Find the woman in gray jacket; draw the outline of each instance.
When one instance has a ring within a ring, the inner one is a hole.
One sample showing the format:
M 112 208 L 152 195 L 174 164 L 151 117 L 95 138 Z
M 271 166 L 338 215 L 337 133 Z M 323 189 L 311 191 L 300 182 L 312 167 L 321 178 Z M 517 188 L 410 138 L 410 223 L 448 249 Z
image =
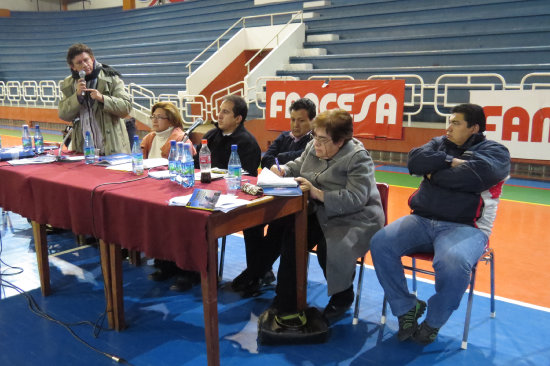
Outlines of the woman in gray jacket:
M 349 308 L 354 300 L 353 283 L 357 258 L 365 255 L 369 248 L 371 238 L 384 224 L 384 215 L 374 176 L 374 165 L 369 154 L 361 142 L 353 138 L 353 121 L 349 113 L 340 109 L 320 113 L 313 122 L 313 139 L 300 157 L 278 168 L 274 165 L 271 170 L 281 176 L 293 176 L 299 183 L 301 188 L 309 190 L 310 196 L 308 207 L 308 245 L 310 249 L 317 245 L 318 260 L 327 280 L 328 293 L 331 298 L 323 313 L 329 320 L 341 317 Z M 288 234 L 284 240 L 278 274 L 277 294 L 272 306 L 271 310 L 278 314 L 296 313 L 296 277 L 294 232 L 291 224 L 286 226 Z

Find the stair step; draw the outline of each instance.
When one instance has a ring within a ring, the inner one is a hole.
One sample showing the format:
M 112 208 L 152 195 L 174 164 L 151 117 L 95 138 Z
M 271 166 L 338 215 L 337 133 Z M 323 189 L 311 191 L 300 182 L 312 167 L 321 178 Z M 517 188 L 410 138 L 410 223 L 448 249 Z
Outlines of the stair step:
M 304 20 L 305 19 L 315 19 L 320 17 L 319 13 L 313 12 L 304 12 L 302 16 Z
M 297 56 L 305 57 L 318 56 L 322 56 L 327 55 L 327 50 L 324 48 L 305 48 L 297 51 Z
M 339 39 L 339 35 L 337 34 L 317 34 L 315 35 L 308 35 L 306 41 L 309 42 L 321 42 L 338 41 Z
M 326 0 L 321 0 L 317 1 L 311 1 L 303 3 L 303 7 L 304 9 L 315 8 L 330 6 L 331 4 L 331 2 Z
M 284 66 L 284 70 L 287 71 L 304 71 L 311 70 L 313 69 L 313 65 L 310 63 L 298 63 L 294 64 L 288 64 Z

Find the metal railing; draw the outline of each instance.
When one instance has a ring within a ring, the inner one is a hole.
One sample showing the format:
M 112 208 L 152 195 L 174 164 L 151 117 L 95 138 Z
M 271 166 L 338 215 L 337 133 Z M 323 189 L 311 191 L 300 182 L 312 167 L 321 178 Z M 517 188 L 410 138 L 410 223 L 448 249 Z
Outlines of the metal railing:
M 276 40 L 277 47 L 279 44 L 279 37 L 282 32 L 296 19 L 296 16 L 300 16 L 300 23 L 303 23 L 303 12 L 301 11 L 294 12 L 282 13 L 271 14 L 271 22 L 270 26 L 273 26 L 273 15 L 280 15 L 293 14 L 291 18 L 264 46 L 253 55 L 245 64 L 247 70 L 247 74 L 251 73 L 250 72 L 250 66 L 253 61 L 265 51 L 272 41 Z
M 185 66 L 189 69 L 188 70 L 190 76 L 192 72 L 192 65 L 199 60 L 202 55 L 203 55 L 214 46 L 217 46 L 217 50 L 221 49 L 220 48 L 220 43 L 225 36 L 227 35 L 241 23 L 242 23 L 242 28 L 246 28 L 246 20 L 265 18 L 269 17 L 271 26 L 275 25 L 274 24 L 274 17 L 292 14 L 291 20 L 287 23 L 283 29 L 295 19 L 295 15 L 300 15 L 301 24 L 303 21 L 303 11 L 294 11 L 292 12 L 285 12 L 250 16 L 242 17 L 234 23 L 224 32 L 215 40 L 202 51 L 192 60 Z M 265 46 L 253 56 L 252 59 L 255 59 L 260 52 L 265 50 Z M 246 65 L 248 70 L 250 63 L 250 59 Z M 276 34 L 276 38 L 277 37 L 282 30 Z M 266 44 L 268 45 L 272 40 L 271 40 Z
M 442 108 L 450 108 L 461 103 L 468 102 L 468 98 L 450 100 L 450 90 L 462 90 L 466 92 L 470 90 L 525 90 L 550 89 L 550 73 L 529 73 L 523 77 L 520 84 L 508 84 L 500 74 L 484 73 L 482 74 L 444 74 L 438 77 L 434 84 L 425 84 L 421 76 L 413 74 L 373 75 L 367 79 L 405 79 L 406 95 L 404 114 L 410 126 L 412 117 L 419 114 L 425 106 L 432 106 L 438 115 L 446 118 L 450 115 L 444 112 Z M 157 96 L 150 90 L 133 83 L 128 84 L 127 89 L 131 99 L 132 107 L 144 113 L 149 113 L 152 106 L 159 100 L 166 100 L 174 102 L 180 110 L 184 119 L 188 123 L 198 117 L 215 120 L 217 116 L 219 101 L 227 94 L 238 94 L 246 98 L 252 90 L 255 94 L 255 100 L 246 100 L 249 104 L 254 102 L 257 108 L 263 112 L 265 118 L 265 108 L 266 98 L 264 88 L 268 80 L 297 80 L 293 77 L 282 77 L 271 76 L 259 78 L 254 86 L 248 86 L 243 80 L 213 93 L 209 101 L 203 95 L 195 95 L 179 96 L 172 94 L 161 94 Z M 58 82 L 51 80 L 38 81 L 0 81 L 0 106 L 38 107 L 45 108 L 57 108 L 61 95 Z M 332 80 L 341 79 L 354 80 L 351 76 L 341 75 L 314 76 L 310 79 Z

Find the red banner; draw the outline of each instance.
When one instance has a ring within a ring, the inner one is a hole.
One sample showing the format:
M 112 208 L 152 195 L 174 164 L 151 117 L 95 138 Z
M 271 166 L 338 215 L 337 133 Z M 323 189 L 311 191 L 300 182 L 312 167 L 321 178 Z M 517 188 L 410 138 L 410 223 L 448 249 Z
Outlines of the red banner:
M 318 112 L 338 108 L 346 110 L 353 116 L 354 126 L 354 136 L 366 138 L 377 138 L 402 139 L 402 121 L 404 102 L 405 80 L 334 80 L 327 83 L 321 80 L 311 80 L 309 81 L 267 81 L 266 88 L 267 94 L 266 101 L 266 126 L 268 130 L 285 131 L 290 129 L 290 114 L 288 109 L 292 102 L 303 97 L 311 99 L 317 106 Z

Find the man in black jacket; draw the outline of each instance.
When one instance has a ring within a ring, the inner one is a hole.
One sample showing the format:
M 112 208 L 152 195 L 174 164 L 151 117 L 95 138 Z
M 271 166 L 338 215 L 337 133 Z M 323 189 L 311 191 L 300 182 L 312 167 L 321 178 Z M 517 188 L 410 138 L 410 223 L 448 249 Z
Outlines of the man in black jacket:
M 242 168 L 247 171 L 250 176 L 257 176 L 257 170 L 260 165 L 261 153 L 260 147 L 254 137 L 244 126 L 248 110 L 245 100 L 237 95 L 229 95 L 223 99 L 218 116 L 218 121 L 215 125 L 216 127 L 208 131 L 203 138 L 207 140 L 207 145 L 211 152 L 211 166 L 222 169 L 227 169 L 231 150 L 231 145 L 236 143 L 238 153 Z M 198 144 L 195 159 L 195 167 L 199 169 L 200 165 L 198 159 L 200 150 L 202 146 Z
M 472 104 L 462 104 L 453 108 L 446 136 L 436 137 L 426 144 L 409 152 L 408 168 L 411 174 L 424 176 L 419 188 L 408 201 L 413 213 L 399 219 L 377 232 L 371 240 L 371 253 L 377 276 L 382 286 L 393 313 L 399 320 L 398 340 L 403 341 L 410 338 L 422 344 L 428 344 L 436 339 L 439 329 L 458 307 L 470 280 L 471 270 L 484 252 L 492 228 L 503 183 L 510 173 L 510 156 L 506 147 L 494 141 L 487 140 L 484 135 L 486 118 L 482 107 Z M 401 264 L 401 256 L 414 253 L 434 253 L 433 266 L 435 273 L 435 294 L 426 302 L 417 299 L 414 294 L 409 293 Z M 417 321 L 428 307 L 427 317 L 419 327 Z
M 272 283 L 275 279 L 271 267 L 280 254 L 283 228 L 279 227 L 286 221 L 277 220 L 269 224 L 266 236 L 264 238 L 264 231 L 265 225 L 260 225 L 243 231 L 245 241 L 247 268 L 232 281 L 232 288 L 236 291 L 241 292 L 244 297 L 256 295 L 262 285 Z M 316 115 L 316 106 L 312 101 L 306 98 L 302 98 L 292 103 L 289 109 L 291 130 L 281 133 L 278 137 L 270 146 L 261 161 L 261 166 L 268 169 L 277 162 L 282 165 L 299 157 L 311 139 L 311 123 Z

